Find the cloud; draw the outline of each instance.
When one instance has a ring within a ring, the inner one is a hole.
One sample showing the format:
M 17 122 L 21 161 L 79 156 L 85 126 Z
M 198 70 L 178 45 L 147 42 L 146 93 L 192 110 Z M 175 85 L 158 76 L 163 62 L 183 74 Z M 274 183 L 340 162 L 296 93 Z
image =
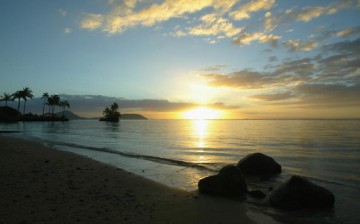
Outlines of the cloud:
M 272 8 L 275 3 L 275 0 L 253 0 L 255 1 L 250 1 L 247 3 L 241 6 L 240 7 L 239 9 L 228 14 L 234 19 L 237 20 L 249 19 L 250 17 L 250 13 L 256 12 L 264 10 L 268 10 L 268 9 Z
M 349 107 L 360 107 L 360 98 L 358 97 L 360 94 L 360 85 L 358 84 L 353 85 L 337 84 L 303 84 L 296 86 L 289 91 L 277 93 L 269 92 L 269 93 L 254 95 L 249 96 L 249 98 L 266 102 L 272 104 L 277 105 L 281 104 L 285 106 L 289 106 L 293 107 L 295 106 L 300 107 L 298 106 L 304 107 L 305 106 L 312 109 L 319 108 Z
M 290 51 L 294 52 L 295 51 L 310 51 L 319 46 L 319 42 L 316 41 L 302 42 L 299 40 L 289 40 L 285 42 L 284 41 L 284 46 L 288 47 Z
M 60 15 L 64 17 L 67 16 L 67 11 L 66 11 L 63 9 L 59 9 L 58 12 Z
M 90 112 L 88 111 L 96 112 L 100 115 L 103 109 L 108 106 L 114 102 L 118 102 L 120 110 L 128 111 L 157 112 L 176 112 L 181 111 L 195 107 L 202 106 L 194 103 L 180 102 L 172 102 L 167 100 L 157 99 L 141 99 L 137 100 L 121 98 L 117 97 L 112 97 L 97 95 L 61 95 L 61 98 L 68 100 L 71 104 L 72 110 L 80 112 Z M 216 109 L 234 109 L 238 107 L 236 107 L 217 102 L 218 103 L 209 104 L 205 106 Z
M 65 28 L 64 31 L 65 34 L 68 34 L 72 32 L 72 29 L 70 28 Z
M 234 27 L 234 25 L 226 19 L 217 17 L 217 15 L 212 13 L 213 14 L 209 14 L 205 15 L 200 19 L 203 23 L 203 24 L 190 28 L 189 33 L 190 35 L 201 36 L 199 35 L 208 36 L 214 36 L 223 35 L 227 37 L 232 37 L 238 34 L 242 31 L 242 28 L 240 28 Z
M 360 94 L 360 85 L 358 84 L 353 85 L 335 84 L 305 84 L 297 87 L 295 89 L 300 95 L 301 101 L 302 99 L 302 104 L 309 104 L 315 107 L 330 107 L 356 106 L 359 107 L 360 105 L 360 98 L 358 97 Z
M 110 34 L 120 33 L 131 27 L 138 26 L 152 26 L 158 23 L 162 22 L 167 21 L 173 18 L 180 18 L 188 14 L 197 12 L 205 8 L 212 7 L 213 0 L 200 0 L 196 1 L 188 0 L 166 0 L 161 3 L 154 3 L 147 6 L 137 11 L 134 11 L 137 5 L 137 1 L 127 1 L 117 6 L 110 12 L 102 17 L 105 18 L 102 30 Z M 101 24 L 98 26 L 92 26 L 100 29 Z M 87 20 L 86 16 L 83 20 Z
M 270 56 L 269 58 L 269 62 L 273 62 L 278 61 L 278 57 L 276 56 Z
M 110 2 L 113 7 L 111 11 L 102 15 L 98 14 L 88 14 L 81 20 L 82 28 L 92 30 L 101 28 L 103 32 L 110 34 L 120 33 L 132 27 L 139 26 L 152 26 L 159 23 L 167 21 L 174 18 L 183 18 L 188 14 L 196 13 L 206 8 L 212 8 L 216 14 L 220 15 L 229 11 L 239 0 L 224 0 L 220 1 L 216 0 L 199 0 L 195 1 L 191 0 L 165 0 L 159 3 L 139 4 L 145 1 L 128 0 L 121 3 L 117 3 L 113 1 Z M 201 26 L 195 27 L 189 32 L 193 35 L 216 35 L 223 32 L 226 36 L 234 36 L 240 32 L 239 28 L 235 28 L 227 19 L 219 18 L 210 23 L 206 23 Z
M 323 52 L 328 53 L 344 53 L 355 54 L 360 53 L 360 38 L 357 38 L 357 39 L 350 41 L 344 40 L 346 41 L 339 42 L 332 44 L 324 45 L 322 48 Z
M 346 37 L 355 35 L 360 33 L 360 26 L 355 27 L 347 28 L 338 32 L 337 33 L 336 35 L 340 37 Z
M 280 93 L 273 93 L 263 94 L 253 95 L 249 97 L 251 98 L 264 101 L 274 101 L 287 100 L 295 97 L 295 95 L 291 92 L 284 92 Z
M 244 69 L 229 73 L 220 73 L 204 74 L 201 76 L 207 80 L 209 86 L 216 87 L 224 87 L 231 88 L 235 90 L 262 90 L 261 94 L 250 95 L 249 98 L 258 100 L 265 101 L 271 104 L 278 104 L 289 105 L 289 101 L 294 106 L 310 106 L 314 108 L 321 107 L 336 107 L 340 106 L 349 107 L 360 107 L 360 68 L 360 38 L 353 40 L 345 40 L 323 46 L 319 48 L 321 53 L 313 57 L 309 57 L 290 59 L 280 61 L 278 65 L 269 64 L 264 71 L 256 71 Z
M 268 32 L 272 32 L 277 26 L 280 20 L 280 18 L 278 17 L 274 17 L 271 12 L 267 12 L 265 15 L 264 19 L 264 23 L 265 31 Z
M 285 77 L 275 76 L 269 73 L 263 73 L 246 69 L 241 70 L 228 74 L 203 74 L 202 77 L 208 80 L 208 85 L 216 87 L 225 87 L 243 89 L 258 89 L 267 87 L 282 83 Z
M 216 11 L 220 11 L 222 13 L 228 12 L 228 11 L 232 9 L 232 8 L 236 3 L 240 1 L 241 0 L 218 0 L 220 1 L 215 1 L 213 2 L 213 6 Z
M 287 14 L 295 20 L 298 21 L 308 22 L 315 18 L 320 17 L 326 10 L 326 8 L 324 7 L 306 7 L 301 10 L 297 11 L 293 10 L 287 10 Z
M 253 41 L 257 41 L 260 43 L 269 43 L 271 46 L 276 47 L 278 44 L 278 40 L 282 39 L 281 38 L 281 37 L 276 35 L 270 34 L 265 34 L 261 32 L 255 32 L 255 33 L 248 34 L 250 33 L 245 33 L 241 35 L 233 40 L 233 43 L 240 45 L 248 45 L 252 43 Z
M 101 14 L 97 14 L 89 13 L 91 14 L 87 14 L 82 20 L 80 24 L 81 28 L 89 30 L 95 30 L 102 26 L 104 19 L 104 18 Z
M 308 81 L 309 79 L 309 75 L 313 74 L 316 68 L 316 65 L 311 58 L 300 58 L 302 59 L 297 59 L 287 60 L 283 61 L 280 65 L 274 66 L 274 69 L 273 74 L 278 76 L 283 75 L 289 75 L 293 76 L 293 81 L 300 82 Z M 291 83 L 286 83 L 289 84 Z
M 200 69 L 200 71 L 205 72 L 210 72 L 219 71 L 225 67 L 227 66 L 225 65 L 214 65 L 216 66 L 211 66 Z
M 354 4 L 353 0 L 340 0 L 338 1 L 330 4 L 326 6 L 305 7 L 299 10 L 290 9 L 285 11 L 288 17 L 288 18 L 293 20 L 298 21 L 308 22 L 321 16 L 325 14 L 330 15 L 334 14 L 342 10 L 347 9 L 353 6 Z

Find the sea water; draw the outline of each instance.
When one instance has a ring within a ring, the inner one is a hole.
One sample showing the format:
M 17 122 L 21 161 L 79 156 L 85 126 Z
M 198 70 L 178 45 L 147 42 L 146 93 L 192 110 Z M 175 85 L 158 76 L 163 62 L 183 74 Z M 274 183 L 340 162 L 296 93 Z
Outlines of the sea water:
M 322 186 L 326 187 L 335 194 L 336 200 L 334 209 L 329 209 L 312 214 L 306 213 L 286 213 L 286 217 L 291 217 L 291 221 L 298 223 L 360 223 L 360 215 L 358 211 L 360 204 L 360 120 L 122 120 L 118 123 L 100 122 L 96 120 L 73 120 L 69 122 L 52 122 L 0 124 L 0 130 L 7 131 L 20 131 L 15 136 L 38 141 L 61 150 L 71 151 L 121 168 L 172 187 L 184 189 L 191 191 L 196 189 L 198 180 L 206 176 L 215 174 L 220 168 L 228 164 L 235 164 L 248 153 L 259 152 L 269 155 L 282 165 L 283 171 L 278 177 L 265 181 L 261 189 L 270 194 L 268 187 L 275 187 L 292 175 L 301 175 Z M 284 215 L 268 206 L 268 202 L 264 201 L 248 200 L 251 205 L 260 210 L 276 216 Z M 252 186 L 261 188 L 261 183 L 250 180 Z

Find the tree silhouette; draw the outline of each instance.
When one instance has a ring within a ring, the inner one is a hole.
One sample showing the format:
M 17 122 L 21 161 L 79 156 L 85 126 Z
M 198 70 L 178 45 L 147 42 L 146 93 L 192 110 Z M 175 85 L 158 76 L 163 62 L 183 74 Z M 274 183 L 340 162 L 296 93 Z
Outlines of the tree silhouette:
M 8 104 L 7 105 L 8 101 L 13 101 L 13 98 L 11 94 L 5 93 L 4 93 L 2 97 L 1 101 L 5 101 L 5 105 L 7 108 Z
M 17 91 L 12 95 L 13 97 L 13 99 L 18 99 L 18 104 L 17 109 L 19 112 L 20 108 L 20 100 L 22 99 L 22 95 L 21 91 Z
M 48 99 L 48 103 L 49 107 L 51 107 L 52 111 L 52 115 L 54 118 L 54 113 L 56 105 L 57 106 L 59 106 L 60 101 L 60 97 L 57 95 L 51 95 Z
M 41 98 L 42 100 L 43 98 L 43 117 L 45 113 L 45 107 L 47 100 L 48 102 L 49 95 L 46 91 L 45 94 L 44 92 Z
M 118 110 L 119 107 L 117 103 L 113 103 L 110 107 L 109 109 L 107 106 L 103 112 L 104 118 L 103 118 L 99 120 L 106 121 L 118 121 L 120 116 L 121 116 L 120 112 Z
M 59 105 L 63 110 L 62 118 L 63 117 L 64 117 L 65 110 L 66 106 L 68 108 L 70 108 L 70 105 L 68 101 L 66 99 L 65 101 L 61 101 L 60 100 Z
M 24 89 L 20 91 L 21 98 L 24 99 L 23 112 L 23 114 L 25 114 L 26 104 L 28 98 L 32 99 L 34 97 L 32 93 L 32 90 L 28 87 L 24 87 L 26 88 L 22 88 Z

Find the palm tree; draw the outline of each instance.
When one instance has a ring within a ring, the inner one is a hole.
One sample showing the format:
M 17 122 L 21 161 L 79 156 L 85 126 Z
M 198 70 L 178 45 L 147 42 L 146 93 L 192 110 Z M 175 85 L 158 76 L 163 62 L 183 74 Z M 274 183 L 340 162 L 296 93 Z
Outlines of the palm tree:
M 1 101 L 5 101 L 5 106 L 7 107 L 8 106 L 7 103 L 9 101 L 13 101 L 13 98 L 11 94 L 5 93 L 4 93 L 2 98 Z
M 65 110 L 66 106 L 68 108 L 70 108 L 70 105 L 68 101 L 66 99 L 65 101 L 61 101 L 60 100 L 59 105 L 63 110 L 62 118 L 63 117 L 64 117 Z
M 13 99 L 18 99 L 18 104 L 17 109 L 19 112 L 20 108 L 20 100 L 22 99 L 22 95 L 21 91 L 17 91 L 12 95 L 13 97 Z
M 48 99 L 48 104 L 50 108 L 51 106 L 52 112 L 52 116 L 54 117 L 55 106 L 58 106 L 60 101 L 60 97 L 57 95 L 51 95 Z
M 28 98 L 32 99 L 34 97 L 32 93 L 32 90 L 28 87 L 24 87 L 26 88 L 22 88 L 24 89 L 20 91 L 21 93 L 21 97 L 24 99 L 23 114 L 25 114 L 26 103 Z
M 118 112 L 118 109 L 119 107 L 117 103 L 113 103 L 110 108 L 106 107 L 104 111 L 103 110 L 104 118 L 99 119 L 102 121 L 118 121 L 120 116 L 121 116 L 120 112 Z
M 43 98 L 43 117 L 45 113 L 45 105 L 48 100 L 49 96 L 50 95 L 46 92 L 44 93 L 43 94 L 41 98 L 42 100 Z

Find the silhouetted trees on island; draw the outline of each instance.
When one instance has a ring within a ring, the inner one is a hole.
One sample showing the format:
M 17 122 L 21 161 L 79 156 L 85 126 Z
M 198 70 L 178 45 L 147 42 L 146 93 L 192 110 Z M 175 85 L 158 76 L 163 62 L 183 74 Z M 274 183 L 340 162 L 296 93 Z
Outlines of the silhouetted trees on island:
M 114 102 L 110 107 L 106 107 L 104 111 L 103 112 L 104 117 L 99 120 L 102 121 L 108 121 L 115 122 L 119 121 L 119 119 L 121 115 L 119 111 L 118 112 L 119 107 L 117 103 Z
M 26 113 L 26 104 L 29 99 L 33 99 L 34 97 L 32 90 L 28 87 L 24 87 L 24 88 L 13 93 L 14 94 L 4 93 L 0 97 L 0 101 L 5 102 L 5 106 L 0 106 L 0 121 L 5 122 L 28 121 L 68 121 L 68 118 L 65 117 L 65 109 L 70 107 L 70 103 L 66 100 L 61 100 L 60 96 L 55 94 L 51 95 L 46 92 L 44 92 L 40 98 L 42 101 L 42 115 L 38 115 L 30 113 Z M 120 112 L 118 111 L 119 105 L 114 102 L 110 107 L 106 107 L 102 114 L 104 115 L 99 121 L 104 121 L 117 122 L 121 116 Z M 8 102 L 12 102 L 17 100 L 17 109 L 8 106 Z M 62 110 L 62 116 L 56 116 L 55 109 L 56 111 L 56 107 L 60 107 Z M 21 104 L 23 102 L 22 113 L 20 111 Z
M 59 95 L 50 95 L 44 92 L 41 98 L 43 101 L 42 116 L 34 115 L 30 113 L 26 114 L 26 104 L 29 99 L 33 99 L 34 96 L 31 89 L 29 87 L 25 87 L 21 90 L 19 90 L 12 94 L 5 93 L 0 97 L 0 101 L 5 102 L 5 107 L 0 107 L 0 121 L 68 121 L 68 119 L 64 116 L 65 108 L 70 108 L 70 103 L 66 100 L 62 101 Z M 61 107 L 63 111 L 61 117 L 57 117 L 55 114 L 55 107 Z M 16 101 L 17 101 L 17 109 L 8 106 L 8 102 Z M 23 107 L 22 114 L 20 111 L 21 101 L 23 101 Z M 47 105 L 49 109 L 49 113 L 45 113 L 45 108 Z

